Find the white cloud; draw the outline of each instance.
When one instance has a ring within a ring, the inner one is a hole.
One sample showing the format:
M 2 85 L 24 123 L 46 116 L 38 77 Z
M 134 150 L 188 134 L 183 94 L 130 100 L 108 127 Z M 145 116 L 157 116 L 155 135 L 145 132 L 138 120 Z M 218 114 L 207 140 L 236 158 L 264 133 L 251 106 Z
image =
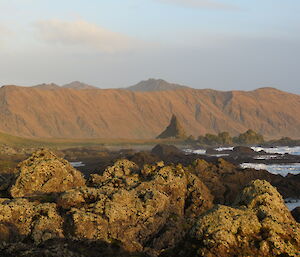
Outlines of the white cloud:
M 157 1 L 164 2 L 166 3 L 180 5 L 185 7 L 196 8 L 201 8 L 220 9 L 237 9 L 237 7 L 233 5 L 224 3 L 225 2 L 210 0 L 155 0 Z
M 35 27 L 37 30 L 39 38 L 46 42 L 50 44 L 59 44 L 65 46 L 71 46 L 89 48 L 96 50 L 100 52 L 108 53 L 112 53 L 129 50 L 135 48 L 138 43 L 138 41 L 127 36 L 119 33 L 113 32 L 95 24 L 89 23 L 83 20 L 72 21 L 52 20 L 46 20 L 42 21 L 35 22 Z

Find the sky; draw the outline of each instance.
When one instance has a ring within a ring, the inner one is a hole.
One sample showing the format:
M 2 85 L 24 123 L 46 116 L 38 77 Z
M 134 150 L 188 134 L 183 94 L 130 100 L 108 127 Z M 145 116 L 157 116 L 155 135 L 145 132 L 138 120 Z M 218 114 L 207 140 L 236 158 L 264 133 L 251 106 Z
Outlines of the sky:
M 33 85 L 53 82 L 61 85 L 76 80 L 103 88 L 125 87 L 149 78 L 157 78 L 198 88 L 210 88 L 218 90 L 251 90 L 262 87 L 273 87 L 296 94 L 300 94 L 300 0 L 294 0 L 123 0 L 0 0 L 0 84 Z

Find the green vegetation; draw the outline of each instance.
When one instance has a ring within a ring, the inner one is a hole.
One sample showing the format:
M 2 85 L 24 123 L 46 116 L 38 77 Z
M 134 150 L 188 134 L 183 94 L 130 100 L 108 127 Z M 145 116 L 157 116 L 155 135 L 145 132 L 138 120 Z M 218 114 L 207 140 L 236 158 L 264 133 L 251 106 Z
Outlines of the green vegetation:
M 241 144 L 246 145 L 255 144 L 259 144 L 264 142 L 264 140 L 263 136 L 250 129 L 249 130 L 244 133 L 243 133 L 236 137 L 231 137 L 229 133 L 227 132 L 222 132 L 216 135 L 217 134 L 206 134 L 203 136 L 199 136 L 197 140 L 195 142 L 201 145 L 215 146 L 220 145 L 224 145 Z
M 0 132 L 0 144 L 4 144 L 12 146 L 26 146 L 38 144 L 39 142 L 35 140 L 23 138 L 21 137 L 14 136 Z
M 0 132 L 0 152 L 7 146 L 18 149 L 23 148 L 27 149 L 30 148 L 39 148 L 44 147 L 52 149 L 63 149 L 77 147 L 85 147 L 102 146 L 104 147 L 109 146 L 116 147 L 129 148 L 132 146 L 150 146 L 158 144 L 173 144 L 177 145 L 184 144 L 184 140 L 180 139 L 173 138 L 169 139 L 103 139 L 99 138 L 81 139 L 59 139 L 55 138 L 37 139 L 24 138 L 20 137 L 14 136 Z
M 281 138 L 276 140 L 272 140 L 264 143 L 263 145 L 266 146 L 275 146 L 273 145 L 280 146 L 300 146 L 300 140 L 296 140 L 288 137 L 283 137 Z
M 16 151 L 21 154 L 28 152 L 26 149 L 32 149 L 44 147 L 56 150 L 81 147 L 110 147 L 115 148 L 147 147 L 151 147 L 157 144 L 170 144 L 179 146 L 194 144 L 205 146 L 232 145 L 250 145 L 254 144 L 273 145 L 286 145 L 293 146 L 300 145 L 300 140 L 294 140 L 288 137 L 284 137 L 278 140 L 265 141 L 262 135 L 250 129 L 233 138 L 228 132 L 221 132 L 217 134 L 209 134 L 209 133 L 199 136 L 196 140 L 192 135 L 184 139 L 169 138 L 167 139 L 103 139 L 99 138 L 83 139 L 53 139 L 49 138 L 45 139 L 38 139 L 24 138 L 10 135 L 0 132 L 0 155 L 2 151 L 7 154 L 9 150 L 4 148 L 21 149 L 25 149 L 25 151 Z
M 233 138 L 233 141 L 238 144 L 248 144 L 246 145 L 255 144 L 264 143 L 264 139 L 263 136 L 250 129 L 245 132 L 246 133 L 241 134 L 237 137 Z
M 232 138 L 229 134 L 228 132 L 222 132 L 217 135 L 211 134 L 207 134 L 204 136 L 199 136 L 197 141 L 198 141 L 199 144 L 209 145 L 213 146 L 214 145 L 228 145 L 233 143 L 233 139 Z

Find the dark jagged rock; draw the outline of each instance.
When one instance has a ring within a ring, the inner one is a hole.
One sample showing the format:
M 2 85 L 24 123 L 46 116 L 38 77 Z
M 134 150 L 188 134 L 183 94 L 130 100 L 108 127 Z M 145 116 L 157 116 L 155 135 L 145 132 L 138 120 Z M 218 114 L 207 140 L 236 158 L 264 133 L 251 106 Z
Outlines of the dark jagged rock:
M 173 155 L 182 155 L 182 151 L 175 146 L 172 145 L 158 144 L 151 150 L 151 153 L 154 154 L 159 157 L 162 158 Z
M 251 148 L 246 146 L 245 146 L 237 146 L 233 148 L 232 152 L 233 154 L 246 155 L 254 155 L 258 153 L 256 152 Z
M 148 152 L 137 152 L 139 153 L 135 153 L 126 158 L 130 159 L 129 160 L 137 164 L 141 167 L 145 164 L 153 164 L 161 160 L 158 156 L 152 153 Z
M 157 136 L 158 139 L 171 138 L 184 139 L 186 138 L 186 134 L 183 128 L 179 122 L 176 116 L 174 114 L 171 119 L 170 123 L 167 127 L 161 134 Z
M 3 257 L 111 257 L 150 257 L 146 254 L 142 253 L 131 253 L 127 252 L 116 242 L 110 244 L 106 242 L 100 241 L 84 240 L 56 239 L 52 239 L 38 245 L 30 244 L 26 244 L 21 242 L 17 243 L 12 243 L 0 244 L 0 256 Z
M 210 148 L 206 149 L 206 154 L 219 154 L 220 152 L 214 148 Z
M 293 208 L 292 212 L 291 212 L 293 216 L 298 223 L 300 223 L 300 207 L 298 207 L 294 209 Z
M 12 197 L 21 197 L 39 195 L 49 193 L 53 193 L 62 192 L 72 188 L 85 185 L 85 180 L 80 172 L 73 168 L 68 161 L 58 157 L 53 153 L 47 150 L 39 150 L 26 160 L 20 163 L 17 167 L 15 172 L 16 176 L 9 190 Z
M 262 170 L 249 169 L 243 170 L 219 157 L 217 164 L 207 162 L 204 160 L 198 160 L 194 161 L 193 165 L 189 166 L 189 170 L 193 173 L 197 175 L 206 185 L 214 196 L 214 202 L 220 204 L 232 204 L 235 198 L 239 191 L 247 185 L 250 181 L 257 179 L 263 179 L 268 181 L 272 181 L 272 183 L 277 184 L 284 179 L 280 176 L 271 174 L 269 172 Z

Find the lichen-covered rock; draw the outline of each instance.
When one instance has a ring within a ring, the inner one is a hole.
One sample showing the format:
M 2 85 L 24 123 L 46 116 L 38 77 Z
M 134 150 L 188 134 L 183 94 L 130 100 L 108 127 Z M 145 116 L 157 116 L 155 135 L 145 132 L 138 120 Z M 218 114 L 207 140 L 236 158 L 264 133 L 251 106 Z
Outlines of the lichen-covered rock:
M 0 231 L 2 232 L 0 235 L 0 241 L 11 242 L 16 242 L 30 237 L 35 243 L 40 243 L 51 238 L 63 238 L 63 218 L 59 214 L 55 203 L 49 203 L 41 204 L 37 202 L 30 202 L 25 199 L 17 199 L 13 200 L 7 199 L 0 199 Z
M 6 232 L 1 235 L 1 241 L 16 241 L 22 239 L 27 236 L 31 233 L 31 227 L 32 219 L 34 215 L 34 203 L 30 202 L 25 199 L 18 199 L 14 200 L 6 199 L 1 199 L 0 208 L 0 216 L 1 230 Z
M 16 169 L 16 176 L 9 191 L 12 197 L 24 197 L 38 195 L 48 193 L 62 192 L 76 187 L 85 185 L 85 180 L 82 174 L 71 166 L 69 162 L 59 157 L 47 150 L 40 150 L 36 152 L 29 158 L 18 165 Z
M 265 181 L 257 180 L 250 183 L 237 198 L 235 203 L 237 207 L 218 206 L 201 217 L 190 233 L 191 239 L 196 240 L 198 245 L 197 256 L 218 256 L 222 257 L 237 256 L 299 256 L 300 250 L 300 225 L 293 219 L 282 198 L 275 188 Z
M 63 229 L 64 219 L 60 216 L 59 212 L 55 203 L 46 203 L 44 204 L 39 204 L 35 206 L 34 211 L 34 216 L 31 225 L 32 229 L 31 230 L 31 237 L 33 241 L 37 244 L 44 242 L 50 239 L 60 238 L 64 238 L 64 233 Z
M 194 175 L 188 173 L 181 165 L 173 166 L 166 166 L 161 162 L 154 165 L 147 165 L 141 170 L 132 162 L 125 160 L 120 160 L 104 171 L 103 175 L 93 175 L 90 182 L 91 187 L 86 187 L 70 190 L 61 195 L 57 202 L 59 206 L 65 209 L 69 217 L 68 228 L 69 235 L 78 239 L 85 238 L 92 240 L 102 240 L 108 242 L 119 242 L 125 250 L 132 252 L 137 251 L 145 251 L 155 256 L 163 250 L 174 246 L 176 242 L 180 241 L 194 222 L 196 217 L 211 207 L 213 198 L 204 184 Z

